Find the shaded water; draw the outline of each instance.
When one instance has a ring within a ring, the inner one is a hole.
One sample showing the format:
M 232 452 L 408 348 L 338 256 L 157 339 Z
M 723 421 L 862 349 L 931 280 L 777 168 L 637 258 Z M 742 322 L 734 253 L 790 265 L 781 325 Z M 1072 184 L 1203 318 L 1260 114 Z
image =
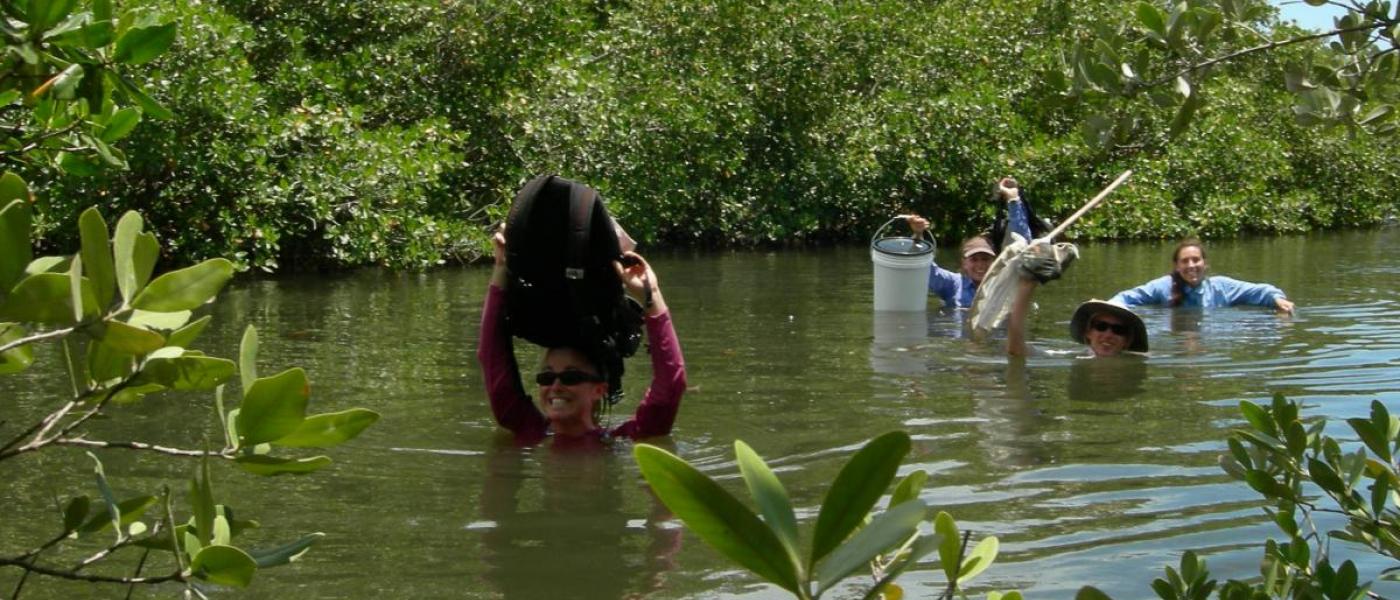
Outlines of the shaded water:
M 1235 404 L 1283 392 L 1333 420 L 1329 433 L 1349 437 L 1342 418 L 1365 415 L 1373 398 L 1394 406 L 1400 391 L 1400 264 L 1393 255 L 1400 229 L 1214 243 L 1208 250 L 1213 272 L 1280 285 L 1301 308 L 1292 319 L 1256 307 L 1192 311 L 1145 310 L 1154 356 L 1144 363 L 1080 361 L 1049 351 L 1010 365 L 998 345 L 968 342 L 953 314 L 875 315 L 871 310 L 872 269 L 865 249 L 651 255 L 674 315 L 691 381 L 670 447 L 742 495 L 731 442 L 743 438 L 774 466 L 795 500 L 806 531 L 836 469 L 866 440 L 891 429 L 906 429 L 916 440 L 903 472 L 920 467 L 932 474 L 922 499 L 955 515 L 962 527 L 1002 538 L 1002 556 L 977 580 L 978 588 L 1019 588 L 1038 598 L 1065 598 L 1090 583 L 1122 598 L 1151 597 L 1148 583 L 1189 548 L 1206 555 L 1217 577 L 1249 577 L 1257 571 L 1257 541 L 1272 533 L 1248 488 L 1225 477 L 1216 464 L 1227 430 L 1240 422 Z M 225 292 L 199 348 L 232 357 L 245 324 L 260 329 L 263 374 L 301 365 L 311 374 L 313 412 L 371 406 L 385 418 L 357 441 L 329 452 L 336 464 L 309 478 L 260 479 L 217 466 L 215 494 L 264 526 L 246 535 L 248 546 L 270 546 L 310 530 L 328 536 L 294 567 L 264 571 L 242 598 L 607 598 L 782 597 L 777 590 L 734 568 L 668 518 L 640 480 L 625 442 L 609 454 L 581 456 L 514 447 L 491 421 L 474 355 L 485 268 L 404 275 L 367 271 L 346 276 L 239 282 Z M 1030 336 L 1042 350 L 1075 350 L 1066 329 L 1074 305 L 1165 273 L 1170 243 L 1088 244 L 1068 276 L 1041 289 Z M 52 497 L 90 491 L 90 467 L 80 452 L 58 450 L 3 464 L 8 481 L 0 493 L 0 554 L 13 555 L 53 533 Z M 218 435 L 204 418 L 210 397 L 166 397 L 118 409 L 119 418 L 100 424 L 94 438 L 154 440 L 193 448 Z M 193 464 L 111 451 L 103 456 L 119 496 L 154 490 L 169 476 L 180 493 Z M 0 387 L 1 437 L 14 435 L 13 405 L 31 419 L 58 385 L 31 373 Z M 929 561 L 900 580 L 915 597 L 935 596 L 943 581 Z M 95 587 L 46 581 L 30 582 L 32 597 L 111 596 Z M 650 375 L 645 359 L 630 360 L 624 413 L 636 405 Z M 0 568 L 0 592 L 11 589 L 17 573 Z M 534 365 L 536 354 L 521 350 L 521 364 Z

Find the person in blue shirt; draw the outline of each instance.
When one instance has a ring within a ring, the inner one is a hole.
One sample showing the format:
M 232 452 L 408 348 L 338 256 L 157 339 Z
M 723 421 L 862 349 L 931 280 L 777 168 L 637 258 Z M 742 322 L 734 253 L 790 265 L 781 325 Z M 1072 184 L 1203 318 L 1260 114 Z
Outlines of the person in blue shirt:
M 975 296 L 977 287 L 982 281 L 997 255 L 992 240 L 979 234 L 965 240 L 960 249 L 961 258 L 960 271 L 955 272 L 942 268 L 935 264 L 930 266 L 929 291 L 939 296 L 946 308 L 963 309 L 970 307 Z M 1021 200 L 1020 191 L 1014 178 L 1006 177 L 997 182 L 994 198 L 1004 203 L 1007 216 L 1005 230 L 1019 234 L 1028 241 L 1032 238 L 1032 228 L 1026 204 Z M 929 226 L 929 220 L 913 214 L 906 221 L 916 237 L 922 234 Z M 1003 240 L 996 240 L 998 247 Z
M 1223 276 L 1207 276 L 1208 265 L 1202 242 L 1193 238 L 1188 238 L 1177 245 L 1172 257 L 1173 270 L 1169 275 L 1163 276 L 1131 289 L 1119 292 L 1109 300 L 1126 306 L 1155 305 L 1210 308 L 1233 306 L 1243 304 L 1274 308 L 1292 314 L 1295 304 L 1286 298 L 1283 291 L 1270 284 L 1246 282 Z

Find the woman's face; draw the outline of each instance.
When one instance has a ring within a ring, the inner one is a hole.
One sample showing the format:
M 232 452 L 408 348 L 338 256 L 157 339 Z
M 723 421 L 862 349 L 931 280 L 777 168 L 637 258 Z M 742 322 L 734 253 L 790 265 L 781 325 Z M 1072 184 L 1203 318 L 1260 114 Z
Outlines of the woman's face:
M 1200 285 L 1208 268 L 1208 265 L 1201 248 L 1197 246 L 1184 246 L 1177 253 L 1175 263 L 1175 272 L 1190 285 L 1194 287 Z
M 1127 323 L 1117 316 L 1110 313 L 1097 313 L 1089 319 L 1085 334 L 1086 342 L 1095 356 L 1116 356 L 1125 350 L 1132 340 L 1132 331 Z
M 541 411 L 551 423 L 582 424 L 590 428 L 594 425 L 592 419 L 593 406 L 607 394 L 607 386 L 592 363 L 581 352 L 568 348 L 555 348 L 547 352 L 537 379 L 549 379 L 548 384 L 540 384 L 538 396 Z

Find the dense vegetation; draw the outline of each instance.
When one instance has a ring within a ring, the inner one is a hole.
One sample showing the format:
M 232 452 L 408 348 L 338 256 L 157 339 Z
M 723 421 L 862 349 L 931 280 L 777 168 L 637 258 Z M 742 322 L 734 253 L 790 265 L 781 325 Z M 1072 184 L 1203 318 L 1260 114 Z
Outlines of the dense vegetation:
M 1124 167 L 1138 172 L 1128 191 L 1075 227 L 1082 238 L 1295 231 L 1373 223 L 1393 213 L 1400 165 L 1392 143 L 1303 127 L 1290 119 L 1282 62 L 1322 47 L 1305 43 L 1222 65 L 1196 92 L 1210 99 L 1187 132 L 1169 141 L 1166 133 L 1176 111 L 1141 99 L 1122 108 L 1138 120 L 1137 136 L 1107 150 L 1085 142 L 1080 126 L 1091 109 L 1068 101 L 1050 74 L 1064 69 L 1063 52 L 1107 28 L 1133 23 L 1131 5 L 1103 0 L 949 0 L 940 2 L 795 0 L 786 1 L 422 0 L 180 0 L 158 3 L 179 31 L 171 51 L 151 63 L 145 88 L 173 114 L 165 120 L 146 118 L 119 144 L 129 168 L 64 179 L 47 163 L 11 164 L 39 190 L 36 226 L 52 247 L 70 247 L 78 213 L 98 201 L 108 215 L 139 208 L 179 260 L 229 255 L 243 266 L 269 270 L 291 266 L 384 264 L 417 267 L 477 257 L 519 183 L 532 174 L 554 171 L 595 184 L 639 241 L 706 245 L 856 239 L 904 207 L 928 214 L 945 241 L 986 222 L 988 184 L 997 174 L 1016 174 L 1042 212 L 1063 217 Z M 1221 52 L 1247 41 L 1213 40 Z

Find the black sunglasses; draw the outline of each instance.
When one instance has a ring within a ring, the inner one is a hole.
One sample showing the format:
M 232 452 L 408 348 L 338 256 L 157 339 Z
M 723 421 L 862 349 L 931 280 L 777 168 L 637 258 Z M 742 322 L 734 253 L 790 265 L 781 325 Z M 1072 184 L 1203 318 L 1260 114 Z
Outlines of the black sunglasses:
M 1099 332 L 1110 331 L 1119 336 L 1125 337 L 1129 336 L 1131 330 L 1127 325 L 1110 323 L 1103 321 L 1094 321 L 1089 326 L 1094 330 Z
M 538 385 L 543 387 L 552 385 L 557 378 L 563 385 L 570 386 L 588 382 L 598 383 L 604 381 L 601 376 L 581 371 L 571 370 L 567 370 L 562 372 L 557 373 L 550 371 L 542 371 L 536 374 L 535 380 Z

